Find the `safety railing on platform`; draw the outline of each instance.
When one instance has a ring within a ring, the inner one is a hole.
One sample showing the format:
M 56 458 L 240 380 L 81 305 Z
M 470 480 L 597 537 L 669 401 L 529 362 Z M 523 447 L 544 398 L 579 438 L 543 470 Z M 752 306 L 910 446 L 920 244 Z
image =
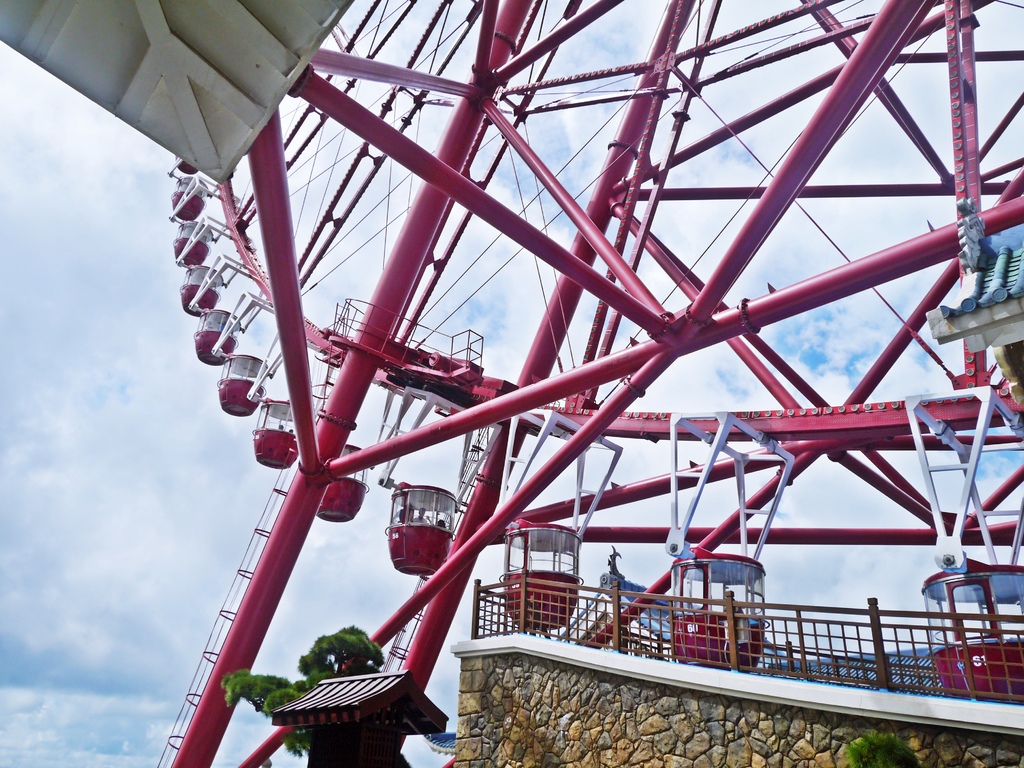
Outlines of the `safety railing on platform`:
M 473 639 L 525 633 L 636 656 L 816 682 L 909 693 L 1024 703 L 1024 616 L 934 613 L 881 610 L 873 597 L 865 609 L 854 609 L 740 602 L 727 593 L 725 600 L 683 598 L 574 585 L 526 575 L 488 586 L 475 582 Z

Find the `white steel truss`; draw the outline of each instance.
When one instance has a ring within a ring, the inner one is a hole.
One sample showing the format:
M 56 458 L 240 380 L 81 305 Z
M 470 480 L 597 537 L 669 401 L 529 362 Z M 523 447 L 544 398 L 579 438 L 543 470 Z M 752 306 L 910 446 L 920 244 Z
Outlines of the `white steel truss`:
M 709 416 L 678 417 L 673 422 L 670 435 L 671 461 L 671 522 L 666 548 L 669 554 L 678 557 L 685 551 L 687 532 L 719 456 L 724 453 L 734 462 L 739 511 L 741 554 L 758 559 L 763 548 L 792 470 L 794 457 L 775 440 L 754 429 L 731 413 L 721 412 Z M 697 468 L 679 469 L 679 436 L 681 428 L 712 447 L 710 453 L 699 475 L 684 518 L 680 520 L 679 477 L 698 474 Z M 745 485 L 746 466 L 752 462 L 779 463 L 780 476 L 772 501 L 766 508 L 748 509 Z M 753 555 L 748 555 L 748 519 L 758 514 L 765 518 Z M 746 452 L 727 444 L 731 434 L 735 438 L 734 430 L 756 444 L 756 448 Z M 720 423 L 716 433 L 712 434 L 696 426 L 691 419 L 715 418 Z
M 925 481 L 936 534 L 936 564 L 944 570 L 956 572 L 965 569 L 965 555 L 962 544 L 963 533 L 969 520 L 976 521 L 991 565 L 998 562 L 988 522 L 990 518 L 1009 517 L 1017 519 L 1011 545 L 1010 564 L 1017 564 L 1024 532 L 1024 499 L 1019 507 L 987 510 L 983 508 L 976 482 L 983 455 L 997 452 L 1020 451 L 1024 446 L 1020 444 L 985 446 L 986 438 L 996 415 L 1013 434 L 1024 440 L 1024 422 L 1021 415 L 1011 410 L 990 387 L 984 387 L 958 393 L 958 397 L 976 397 L 980 402 L 978 417 L 969 443 L 965 443 L 948 424 L 934 417 L 928 410 L 928 404 L 948 400 L 949 395 L 919 395 L 906 398 L 908 416 L 917 454 Z M 943 505 L 935 481 L 936 476 L 945 472 L 964 473 L 956 506 Z M 922 424 L 956 455 L 957 463 L 935 463 L 929 458 L 924 444 Z M 944 522 L 944 513 L 954 513 L 955 519 L 950 534 Z

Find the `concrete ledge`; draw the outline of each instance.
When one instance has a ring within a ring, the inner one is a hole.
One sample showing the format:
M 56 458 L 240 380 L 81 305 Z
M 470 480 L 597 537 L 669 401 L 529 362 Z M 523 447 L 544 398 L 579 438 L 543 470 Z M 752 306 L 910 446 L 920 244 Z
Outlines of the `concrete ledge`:
M 800 681 L 636 657 L 525 635 L 512 635 L 457 643 L 451 650 L 459 659 L 514 653 L 521 653 L 583 668 L 707 692 L 787 705 L 808 707 L 866 717 L 878 717 L 939 726 L 1024 736 L 1024 706 L 1018 705 L 896 693 Z

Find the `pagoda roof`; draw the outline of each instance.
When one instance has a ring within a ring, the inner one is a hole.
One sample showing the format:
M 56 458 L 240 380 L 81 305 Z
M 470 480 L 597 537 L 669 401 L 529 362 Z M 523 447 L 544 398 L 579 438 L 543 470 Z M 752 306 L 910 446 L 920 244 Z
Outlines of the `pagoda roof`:
M 1024 224 L 983 238 L 978 242 L 976 269 L 967 271 L 959 294 L 950 303 L 928 312 L 928 321 L 933 338 L 942 343 L 963 339 L 971 352 L 978 352 L 989 346 L 998 347 L 1024 340 Z
M 447 716 L 427 698 L 408 671 L 404 672 L 333 678 L 324 680 L 303 696 L 274 710 L 272 718 L 273 725 L 302 727 L 362 722 L 386 709 L 403 733 L 411 734 L 442 733 L 448 720 Z

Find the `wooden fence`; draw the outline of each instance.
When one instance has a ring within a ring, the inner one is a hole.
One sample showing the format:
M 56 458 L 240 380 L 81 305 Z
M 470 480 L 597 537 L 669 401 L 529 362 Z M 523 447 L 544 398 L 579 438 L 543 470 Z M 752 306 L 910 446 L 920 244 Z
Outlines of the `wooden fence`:
M 473 639 L 523 633 L 636 656 L 809 681 L 900 692 L 1024 703 L 1024 615 L 946 614 L 881 610 L 873 597 L 865 610 L 735 601 L 729 592 L 723 600 L 699 600 L 589 587 L 526 576 L 492 585 L 475 584 Z

